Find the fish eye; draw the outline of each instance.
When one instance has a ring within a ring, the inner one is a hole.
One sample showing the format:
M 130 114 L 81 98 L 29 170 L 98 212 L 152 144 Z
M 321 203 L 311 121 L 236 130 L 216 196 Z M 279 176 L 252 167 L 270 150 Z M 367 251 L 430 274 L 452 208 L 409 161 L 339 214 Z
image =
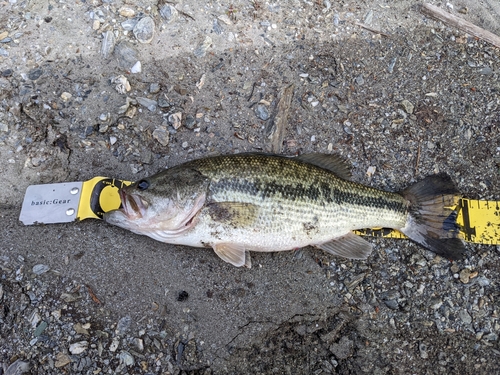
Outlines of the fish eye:
M 148 189 L 148 188 L 150 185 L 148 181 L 146 180 L 140 180 L 137 184 L 137 188 L 140 190 L 144 190 Z

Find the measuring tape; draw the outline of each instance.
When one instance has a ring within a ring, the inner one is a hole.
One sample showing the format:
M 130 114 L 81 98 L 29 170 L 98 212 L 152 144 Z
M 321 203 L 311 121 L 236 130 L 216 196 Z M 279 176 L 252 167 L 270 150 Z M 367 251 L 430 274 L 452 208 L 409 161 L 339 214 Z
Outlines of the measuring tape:
M 477 200 L 461 198 L 454 209 L 457 213 L 457 223 L 460 229 L 459 237 L 468 242 L 481 244 L 496 245 L 500 244 L 500 201 Z M 372 229 L 365 229 L 354 232 L 360 235 L 389 238 L 408 238 L 403 234 L 396 230 L 385 228 L 374 228 Z
M 104 213 L 121 207 L 121 200 L 118 192 L 120 188 L 130 185 L 131 181 L 101 177 L 96 177 L 90 180 L 81 182 L 37 185 L 28 186 L 19 219 L 26 225 L 41 223 L 60 223 L 91 218 L 102 219 Z M 475 200 L 464 198 L 460 198 L 457 205 L 453 210 L 457 212 L 457 223 L 460 228 L 460 238 L 472 243 L 492 245 L 500 245 L 500 201 Z M 396 230 L 385 228 L 374 228 L 354 231 L 358 235 L 389 238 L 408 238 L 403 234 Z

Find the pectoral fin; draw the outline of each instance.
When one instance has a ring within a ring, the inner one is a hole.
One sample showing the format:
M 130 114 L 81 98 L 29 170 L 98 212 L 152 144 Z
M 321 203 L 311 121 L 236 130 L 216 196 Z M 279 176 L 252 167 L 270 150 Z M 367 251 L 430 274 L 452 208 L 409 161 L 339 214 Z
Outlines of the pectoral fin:
M 351 232 L 341 237 L 336 238 L 330 241 L 316 246 L 329 253 L 335 255 L 344 257 L 350 259 L 366 259 L 370 254 L 372 250 L 372 245 L 360 237 Z
M 244 246 L 237 244 L 225 243 L 214 244 L 213 248 L 216 254 L 223 260 L 237 267 L 244 266 L 251 269 L 251 259 L 249 251 L 245 250 Z

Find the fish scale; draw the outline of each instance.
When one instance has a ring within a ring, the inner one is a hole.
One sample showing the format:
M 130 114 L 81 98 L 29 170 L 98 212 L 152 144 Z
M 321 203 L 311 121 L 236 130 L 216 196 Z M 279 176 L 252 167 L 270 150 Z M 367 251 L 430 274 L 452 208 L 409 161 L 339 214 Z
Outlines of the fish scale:
M 227 201 L 260 203 L 263 210 L 262 202 L 266 199 L 273 203 L 279 202 L 292 219 L 299 221 L 303 218 L 295 214 L 310 212 L 319 217 L 329 218 L 333 215 L 343 215 L 338 218 L 347 222 L 354 219 L 355 223 L 347 224 L 348 230 L 371 227 L 374 221 L 380 223 L 383 216 L 386 226 L 404 225 L 408 204 L 400 195 L 382 191 L 349 181 L 342 180 L 329 171 L 314 165 L 303 163 L 293 158 L 273 157 L 258 155 L 236 155 L 218 168 L 219 158 L 201 159 L 188 164 L 213 180 L 210 185 L 211 199 L 217 202 Z M 237 171 L 240 177 L 236 179 L 226 177 Z M 265 215 L 273 215 L 266 211 Z M 298 207 L 304 207 L 297 212 Z

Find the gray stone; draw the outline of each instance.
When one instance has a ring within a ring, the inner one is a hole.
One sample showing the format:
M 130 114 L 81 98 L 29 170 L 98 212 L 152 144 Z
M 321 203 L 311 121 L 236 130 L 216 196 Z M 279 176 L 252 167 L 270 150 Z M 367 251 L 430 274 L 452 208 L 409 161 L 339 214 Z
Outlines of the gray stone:
M 126 41 L 122 41 L 116 45 L 114 49 L 113 54 L 118 60 L 120 66 L 126 69 L 130 69 L 136 64 L 139 59 L 138 54 L 135 48 L 130 42 Z
M 157 102 L 154 100 L 147 98 L 141 97 L 137 97 L 136 99 L 138 103 L 147 108 L 149 111 L 154 112 L 156 111 L 157 107 Z
M 153 19 L 149 16 L 141 19 L 134 27 L 133 32 L 137 40 L 142 43 L 146 44 L 151 42 L 153 38 L 154 34 L 155 25 Z
M 178 16 L 178 12 L 174 6 L 167 4 L 166 4 L 160 8 L 159 12 L 162 18 L 168 23 L 170 23 L 174 21 Z
M 353 341 L 348 338 L 349 337 L 343 336 L 338 343 L 334 343 L 330 346 L 329 350 L 334 354 L 336 358 L 341 360 L 344 359 L 348 358 L 352 353 L 353 349 Z
M 265 105 L 261 104 L 258 104 L 255 109 L 255 113 L 258 118 L 265 121 L 269 119 L 270 115 L 268 109 Z
M 43 74 L 43 70 L 40 68 L 35 68 L 37 69 L 32 69 L 28 74 L 28 78 L 33 81 L 39 79 L 42 74 Z
M 112 31 L 108 31 L 104 33 L 101 50 L 101 53 L 104 58 L 106 58 L 110 57 L 114 50 L 115 46 L 115 39 L 114 35 Z

